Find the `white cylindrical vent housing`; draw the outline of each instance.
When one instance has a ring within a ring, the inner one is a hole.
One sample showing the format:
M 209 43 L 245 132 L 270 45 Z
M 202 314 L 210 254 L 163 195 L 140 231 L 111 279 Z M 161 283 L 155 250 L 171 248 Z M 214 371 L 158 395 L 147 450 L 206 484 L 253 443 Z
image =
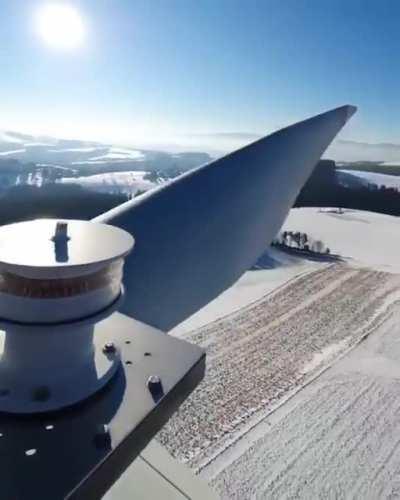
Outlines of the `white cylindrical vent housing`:
M 4 226 L 0 228 L 0 319 L 22 323 L 56 323 L 77 320 L 97 313 L 112 304 L 120 295 L 123 269 L 123 259 L 132 249 L 134 241 L 131 235 L 120 229 L 107 225 L 84 221 L 43 219 Z
M 120 353 L 117 346 L 105 350 L 108 333 L 102 325 L 104 318 L 111 315 L 121 294 L 124 256 L 132 249 L 134 241 L 131 235 L 120 229 L 103 224 L 76 220 L 37 220 L 0 227 L 0 322 L 1 326 L 0 351 L 0 412 L 17 413 L 32 413 L 57 410 L 74 404 L 90 396 L 102 388 L 112 377 L 120 365 Z

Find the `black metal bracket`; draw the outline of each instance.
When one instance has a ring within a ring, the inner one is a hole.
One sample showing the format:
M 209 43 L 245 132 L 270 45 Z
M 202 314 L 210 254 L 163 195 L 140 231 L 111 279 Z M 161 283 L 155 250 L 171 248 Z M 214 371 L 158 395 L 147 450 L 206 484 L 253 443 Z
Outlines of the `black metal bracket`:
M 101 336 L 121 350 L 122 364 L 110 383 L 99 393 L 82 403 L 64 411 L 24 417 L 0 414 L 0 500 L 89 500 L 101 498 L 195 388 L 203 378 L 205 367 L 205 354 L 203 350 L 182 340 L 167 335 L 149 326 L 115 312 L 108 318 L 98 323 L 95 329 L 101 329 Z

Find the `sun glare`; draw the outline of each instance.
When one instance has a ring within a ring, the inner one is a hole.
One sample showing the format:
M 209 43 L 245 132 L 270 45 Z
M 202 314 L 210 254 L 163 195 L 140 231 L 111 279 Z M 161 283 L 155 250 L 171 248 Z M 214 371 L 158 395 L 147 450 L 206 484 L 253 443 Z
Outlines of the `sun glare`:
M 36 24 L 37 31 L 45 43 L 54 48 L 63 49 L 75 49 L 82 45 L 85 37 L 85 28 L 83 20 L 78 10 L 70 5 L 62 3 L 44 5 L 37 13 Z

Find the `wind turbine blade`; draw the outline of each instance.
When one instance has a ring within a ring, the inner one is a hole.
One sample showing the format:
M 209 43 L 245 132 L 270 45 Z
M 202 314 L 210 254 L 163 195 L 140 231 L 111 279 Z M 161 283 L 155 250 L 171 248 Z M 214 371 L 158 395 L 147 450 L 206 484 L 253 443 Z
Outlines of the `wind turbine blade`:
M 119 226 L 134 235 L 136 242 L 134 252 L 126 259 L 125 272 L 126 299 L 121 311 L 144 322 L 167 331 L 201 308 L 235 282 L 261 255 L 278 232 L 297 196 L 321 156 L 336 135 L 357 109 L 352 106 L 343 106 L 285 128 L 211 163 L 184 174 L 165 185 L 105 213 L 93 220 Z

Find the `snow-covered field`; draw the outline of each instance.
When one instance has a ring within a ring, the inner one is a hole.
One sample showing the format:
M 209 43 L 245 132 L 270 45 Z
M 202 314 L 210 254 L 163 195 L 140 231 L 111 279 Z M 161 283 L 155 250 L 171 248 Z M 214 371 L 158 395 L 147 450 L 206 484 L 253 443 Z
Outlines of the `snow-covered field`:
M 400 189 L 400 176 L 390 175 L 371 172 L 365 171 L 359 171 L 342 169 L 338 169 L 337 171 L 339 175 L 339 181 L 343 182 L 346 186 L 346 180 L 349 186 L 358 184 L 363 185 L 373 184 L 379 187 L 384 186 L 391 188 Z
M 86 188 L 102 192 L 134 194 L 138 191 L 146 191 L 153 188 L 156 184 L 144 178 L 147 172 L 141 171 L 128 171 L 126 172 L 113 172 L 80 177 L 62 178 L 59 182 L 66 184 L 79 184 Z
M 113 146 L 115 145 L 104 144 L 74 140 L 66 140 L 49 137 L 40 137 L 9 131 L 0 131 L 0 157 L 7 157 L 27 161 L 43 162 L 52 164 L 59 163 L 71 165 L 78 164 L 97 164 L 113 162 L 130 161 L 136 161 L 145 159 L 146 153 L 135 148 Z
M 86 166 L 95 171 L 104 172 L 108 164 L 120 165 L 120 170 L 127 170 L 127 163 L 131 170 L 142 168 L 144 163 L 151 164 L 152 169 L 161 170 L 165 168 L 175 167 L 179 169 L 186 170 L 209 162 L 212 158 L 206 153 L 199 152 L 197 147 L 195 151 L 181 152 L 173 154 L 163 150 L 152 150 L 135 147 L 116 145 L 83 140 L 67 139 L 45 136 L 38 136 L 10 131 L 0 131 L 0 159 L 14 159 L 24 162 L 31 162 L 45 164 L 49 166 L 64 166 L 73 167 Z
M 174 335 L 180 336 L 185 333 L 200 327 L 242 308 L 252 303 L 293 279 L 307 274 L 326 265 L 326 261 L 316 261 L 303 259 L 297 256 L 284 253 L 270 248 L 254 267 L 240 278 L 236 284 L 224 292 L 217 298 L 195 314 L 169 332 Z
M 112 161 L 140 160 L 145 158 L 143 152 L 135 150 L 128 148 L 124 148 L 110 146 L 104 154 L 96 155 L 92 156 L 90 159 L 83 162 L 74 162 L 71 164 L 78 163 L 84 163 L 88 164 L 105 163 Z M 95 153 L 98 151 L 94 148 L 88 148 L 83 152 L 91 152 Z M 76 151 L 76 149 L 65 150 L 62 152 L 71 151 Z M 83 147 L 80 151 L 82 152 Z
M 346 209 L 341 215 L 337 210 L 310 208 L 292 209 L 284 225 L 283 230 L 305 232 L 314 239 L 319 239 L 334 253 L 346 258 L 353 265 L 362 265 L 385 271 L 400 272 L 400 261 L 398 249 L 400 248 L 400 217 L 364 211 Z
M 304 232 L 321 240 L 344 259 L 336 261 L 302 262 L 299 256 L 288 261 L 277 252 L 266 263 L 271 269 L 250 271 L 233 287 L 198 314 L 190 330 L 190 320 L 176 333 L 207 349 L 207 370 L 205 380 L 159 435 L 159 440 L 179 459 L 187 462 L 212 484 L 223 498 L 371 498 L 397 496 L 400 492 L 400 485 L 395 478 L 400 469 L 400 449 L 398 445 L 400 390 L 400 345 L 397 334 L 400 317 L 400 279 L 398 257 L 400 220 L 394 217 L 350 210 L 338 215 L 334 210 L 293 209 L 285 224 L 284 229 Z M 267 285 L 270 272 L 273 284 Z
M 247 307 L 183 336 L 188 340 L 207 348 L 207 370 L 205 380 L 192 396 L 185 403 L 162 432 L 160 438 L 170 451 L 195 467 L 204 467 L 259 420 L 284 398 L 308 382 L 326 363 L 358 341 L 372 326 L 381 307 L 395 297 L 400 283 L 400 276 L 373 271 L 352 268 L 344 264 L 332 264 L 321 269 L 295 279 Z M 333 350 L 328 348 L 333 344 L 338 347 Z
M 397 255 L 400 247 L 400 218 L 376 213 L 346 209 L 341 215 L 337 209 L 298 208 L 291 210 L 281 230 L 305 232 L 315 240 L 321 240 L 333 253 L 338 255 L 353 266 L 370 267 L 383 271 L 400 272 L 400 260 Z M 170 332 L 176 335 L 198 328 L 248 305 L 296 277 L 326 266 L 328 261 L 323 259 L 320 261 L 306 260 L 298 256 L 286 254 L 270 248 L 264 258 L 260 259 L 259 270 L 253 270 L 244 274 L 238 282 L 201 310 Z
M 400 308 L 398 304 L 382 317 L 373 334 L 282 407 L 249 433 L 231 454 L 226 453 L 218 467 L 208 471 L 211 483 L 223 499 L 274 498 L 350 498 L 363 499 L 400 498 L 400 347 L 399 336 Z

